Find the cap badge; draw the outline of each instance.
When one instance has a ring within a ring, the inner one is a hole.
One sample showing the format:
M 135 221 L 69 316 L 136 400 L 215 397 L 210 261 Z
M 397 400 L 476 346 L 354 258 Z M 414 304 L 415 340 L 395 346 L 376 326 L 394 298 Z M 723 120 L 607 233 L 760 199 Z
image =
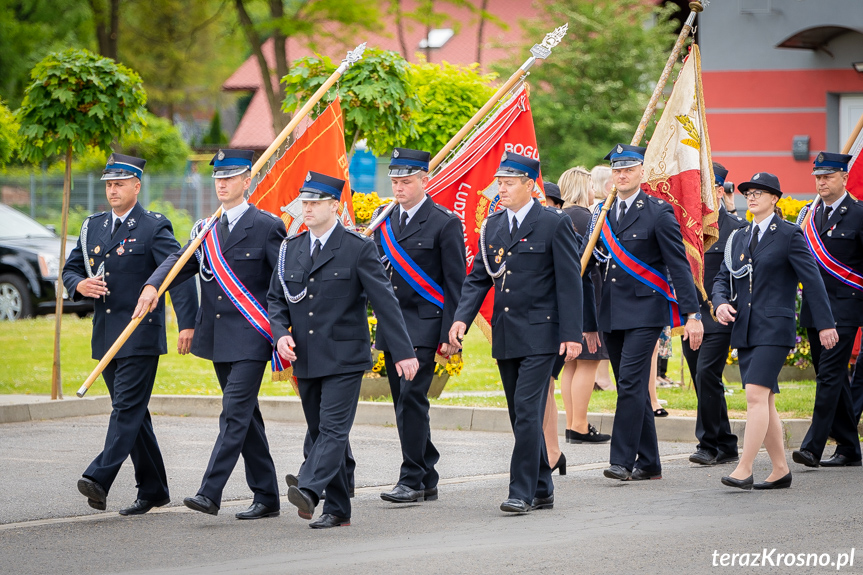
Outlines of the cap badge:
M 824 156 L 823 151 L 821 154 L 820 152 L 817 158 L 815 159 L 820 163 L 824 161 Z
M 507 152 L 505 152 L 502 154 L 501 161 L 505 161 L 507 158 Z
M 616 150 L 618 154 L 623 152 L 623 149 L 621 145 L 618 145 Z
M 225 159 L 225 155 L 224 151 L 220 150 L 217 155 L 217 159 L 220 161 L 224 160 Z
M 311 181 L 312 177 L 311 172 L 308 172 L 306 177 L 305 180 L 306 182 Z
M 752 181 L 758 180 L 760 177 L 760 172 L 759 174 L 755 174 L 752 179 L 754 180 Z
M 393 159 L 394 158 L 398 158 L 399 157 L 399 153 L 398 150 L 394 150 L 392 154 Z

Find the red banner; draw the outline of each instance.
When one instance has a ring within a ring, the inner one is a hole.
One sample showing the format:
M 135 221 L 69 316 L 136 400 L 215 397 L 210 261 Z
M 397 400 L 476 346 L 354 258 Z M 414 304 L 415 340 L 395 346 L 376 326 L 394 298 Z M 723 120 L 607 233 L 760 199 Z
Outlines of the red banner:
M 863 130 L 858 135 L 850 151 L 852 158 L 849 164 L 849 176 L 846 188 L 852 195 L 858 199 L 863 199 L 863 161 L 860 157 L 861 148 L 863 148 Z
M 353 227 L 355 221 L 352 203 L 344 138 L 344 124 L 338 97 L 315 120 L 275 164 L 257 186 L 249 201 L 260 209 L 268 211 L 280 217 L 284 222 L 290 236 L 307 229 L 303 222 L 301 204 L 297 195 L 309 170 L 346 180 L 341 199 L 339 218 L 346 227 Z
M 500 108 L 432 179 L 427 190 L 436 203 L 448 208 L 458 215 L 463 224 L 467 270 L 469 274 L 478 256 L 476 252 L 482 222 L 487 216 L 500 208 L 497 181 L 494 175 L 498 168 L 504 151 L 539 159 L 534 126 L 527 92 L 523 86 L 507 104 Z M 490 323 L 493 306 L 493 290 L 489 290 L 476 321 L 487 337 L 491 340 Z M 533 194 L 544 203 L 545 199 L 540 176 Z M 478 265 L 482 265 L 480 254 Z

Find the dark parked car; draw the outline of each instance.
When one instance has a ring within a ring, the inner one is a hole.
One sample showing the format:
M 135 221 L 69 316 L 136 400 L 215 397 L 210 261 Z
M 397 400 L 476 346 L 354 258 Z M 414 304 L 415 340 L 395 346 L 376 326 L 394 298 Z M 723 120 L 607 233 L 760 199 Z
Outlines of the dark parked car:
M 18 211 L 4 204 L 0 204 L 0 320 L 11 321 L 37 314 L 52 313 L 55 309 L 55 288 L 59 272 L 60 239 L 53 231 Z M 64 287 L 64 313 L 77 313 L 81 317 L 93 311 L 93 303 L 90 299 L 75 303 L 69 300 Z M 68 238 L 66 248 L 67 256 L 75 246 L 75 238 Z

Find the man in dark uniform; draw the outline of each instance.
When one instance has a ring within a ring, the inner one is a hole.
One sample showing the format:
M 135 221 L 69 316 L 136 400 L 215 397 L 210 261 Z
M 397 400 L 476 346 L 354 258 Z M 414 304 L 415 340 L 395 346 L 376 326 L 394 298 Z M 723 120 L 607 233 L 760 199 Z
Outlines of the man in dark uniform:
M 494 306 L 492 320 L 492 356 L 497 360 L 515 439 L 511 461 L 509 495 L 499 508 L 506 512 L 520 513 L 553 507 L 553 485 L 542 428 L 550 379 L 556 357 L 563 354 L 567 362 L 580 355 L 582 344 L 582 296 L 578 242 L 571 220 L 562 210 L 544 207 L 531 197 L 540 168 L 539 160 L 506 152 L 496 173 L 501 205 L 507 208 L 488 216 L 481 229 L 477 260 L 463 287 L 461 297 L 449 335 L 451 346 L 458 348 L 490 289 L 494 287 Z
M 810 467 L 861 466 L 861 452 L 849 378 L 848 367 L 858 326 L 863 325 L 863 205 L 846 191 L 850 155 L 821 152 L 815 160 L 813 173 L 820 202 L 810 217 L 808 226 L 813 226 L 811 235 L 807 234 L 809 247 L 816 259 L 827 292 L 839 339 L 831 350 L 822 347 L 807 294 L 804 289 L 800 323 L 807 328 L 816 375 L 817 387 L 811 425 L 799 449 L 791 454 L 793 461 Z M 837 446 L 832 458 L 821 459 L 828 436 L 836 440 Z
M 197 495 L 183 500 L 190 509 L 213 515 L 218 515 L 223 490 L 241 454 L 244 460 L 246 480 L 254 495 L 253 502 L 247 511 L 236 514 L 237 519 L 254 519 L 277 516 L 280 508 L 277 479 L 257 398 L 264 373 L 274 351 L 265 309 L 269 279 L 276 265 L 279 247 L 287 232 L 281 219 L 246 202 L 245 193 L 251 184 L 252 150 L 220 150 L 211 162 L 216 191 L 222 206 L 221 218 L 207 234 L 201 249 L 180 270 L 175 281 L 183 281 L 201 272 L 201 309 L 197 317 L 191 351 L 195 355 L 212 361 L 223 395 L 223 407 L 219 421 L 219 434 Z M 156 291 L 188 245 L 171 256 L 149 277 L 141 293 L 136 314 L 142 314 L 153 305 Z M 194 231 L 199 232 L 203 222 L 197 222 Z M 247 317 L 258 318 L 257 326 Z
M 374 240 L 384 261 L 419 363 L 419 369 L 415 378 L 409 381 L 397 374 L 386 335 L 380 332 L 374 346 L 383 352 L 387 374 L 392 394 L 403 458 L 398 481 L 393 490 L 380 494 L 383 500 L 395 503 L 405 503 L 438 499 L 438 474 L 434 467 L 440 457 L 430 438 L 428 391 L 434 374 L 436 353 L 439 347 L 444 357 L 457 352 L 458 348 L 450 348 L 448 334 L 466 273 L 463 228 L 458 217 L 426 196 L 424 190 L 428 183 L 430 153 L 411 149 L 396 148 L 392 153 L 389 175 L 395 200 L 399 205 L 374 233 Z
M 145 160 L 120 154 L 111 154 L 101 179 L 106 181 L 106 196 L 113 210 L 92 215 L 83 223 L 80 237 L 63 270 L 63 282 L 73 302 L 85 297 L 95 298 L 91 347 L 93 359 L 101 359 L 131 320 L 139 292 L 146 279 L 179 245 L 173 234 L 171 222 L 160 214 L 147 211 L 137 202 Z M 104 370 L 103 375 L 112 399 L 112 408 L 104 449 L 89 466 L 78 483 L 78 490 L 87 497 L 91 508 L 106 510 L 106 496 L 124 461 L 130 456 L 134 466 L 139 497 L 131 506 L 120 511 L 121 515 L 138 515 L 170 502 L 165 469 L 147 406 L 152 392 L 160 355 L 167 353 L 164 301 L 162 297 Z M 175 285 L 171 292 L 180 330 L 177 352 L 187 354 L 192 340 L 195 315 L 198 309 L 196 288 L 193 281 Z
M 325 489 L 326 497 L 322 515 L 309 527 L 326 528 L 350 525 L 351 511 L 346 455 L 348 436 L 356 413 L 363 373 L 372 367 L 367 311 L 369 299 L 380 322 L 380 332 L 387 336 L 394 362 L 393 371 L 409 381 L 417 374 L 418 364 L 398 303 L 372 241 L 358 233 L 346 230 L 338 221 L 339 199 L 346 181 L 310 171 L 300 192 L 304 222 L 309 229 L 282 243 L 277 270 L 272 276 L 267 302 L 279 354 L 292 362 L 309 431 L 313 443 L 298 478 L 298 484 L 288 487 L 288 500 L 297 507 L 300 518 L 311 519 Z
M 727 213 L 724 200 L 725 192 L 724 185 L 728 170 L 714 161 L 715 193 L 719 210 L 719 238 L 704 254 L 704 289 L 708 295 L 707 300 L 699 295 L 704 333 L 703 341 L 699 349 L 693 350 L 688 341 L 683 341 L 683 350 L 695 387 L 698 401 L 696 424 L 697 450 L 688 458 L 691 462 L 707 466 L 738 461 L 738 437 L 731 432 L 722 380 L 723 371 L 728 357 L 732 325 L 724 326 L 715 321 L 709 302 L 715 278 L 723 261 L 726 243 L 731 232 L 747 225 L 746 219 Z
M 599 314 L 599 327 L 603 332 L 617 383 L 618 396 L 611 441 L 610 467 L 603 472 L 606 477 L 621 480 L 661 479 L 661 467 L 653 413 L 648 391 L 652 356 L 662 328 L 670 324 L 673 307 L 665 295 L 643 281 L 631 265 L 626 268 L 613 258 L 607 262 Z M 698 301 L 690 267 L 685 254 L 681 233 L 672 206 L 641 191 L 645 148 L 619 144 L 604 158 L 611 161 L 612 178 L 618 194 L 607 215 L 611 241 L 623 252 L 629 264 L 634 260 L 660 274 L 669 273 L 674 287 L 679 313 L 686 317 L 684 340 L 689 338 L 691 349 L 699 349 L 703 332 Z

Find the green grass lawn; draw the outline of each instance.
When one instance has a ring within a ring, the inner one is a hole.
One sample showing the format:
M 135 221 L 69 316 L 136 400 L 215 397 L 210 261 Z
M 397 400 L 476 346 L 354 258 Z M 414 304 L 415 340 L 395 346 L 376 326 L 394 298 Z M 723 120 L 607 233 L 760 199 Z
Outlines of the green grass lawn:
M 0 393 L 33 394 L 50 394 L 54 317 L 42 317 L 10 323 L 0 323 L 0 345 L 4 351 L 0 360 Z M 497 367 L 490 354 L 490 346 L 479 329 L 472 329 L 465 339 L 464 368 L 459 377 L 449 378 L 445 391 L 450 393 L 483 391 L 500 393 L 493 397 L 467 396 L 431 400 L 433 404 L 493 407 L 506 407 Z M 176 353 L 177 329 L 169 315 L 168 342 L 169 354 L 161 357 L 154 393 L 173 394 L 220 395 L 220 390 L 211 363 L 191 355 L 180 356 Z M 61 353 L 64 395 L 72 397 L 98 362 L 90 358 L 91 319 L 68 315 L 63 318 Z M 782 392 L 777 396 L 777 407 L 783 417 L 810 417 L 815 393 L 815 383 L 811 381 L 781 383 Z M 659 398 L 667 400 L 666 408 L 673 415 L 695 415 L 696 397 L 687 372 L 684 379 L 685 387 L 658 389 Z M 616 392 L 593 392 L 589 408 L 590 412 L 613 412 L 616 404 Z M 294 395 L 290 382 L 273 381 L 267 372 L 262 383 L 261 396 Z M 745 417 L 745 396 L 739 384 L 728 384 L 734 393 L 726 398 L 732 417 Z M 681 381 L 679 338 L 674 340 L 675 355 L 669 360 L 668 377 Z M 101 377 L 89 391 L 90 395 L 106 394 L 107 390 Z M 558 406 L 563 410 L 563 402 L 558 395 Z

